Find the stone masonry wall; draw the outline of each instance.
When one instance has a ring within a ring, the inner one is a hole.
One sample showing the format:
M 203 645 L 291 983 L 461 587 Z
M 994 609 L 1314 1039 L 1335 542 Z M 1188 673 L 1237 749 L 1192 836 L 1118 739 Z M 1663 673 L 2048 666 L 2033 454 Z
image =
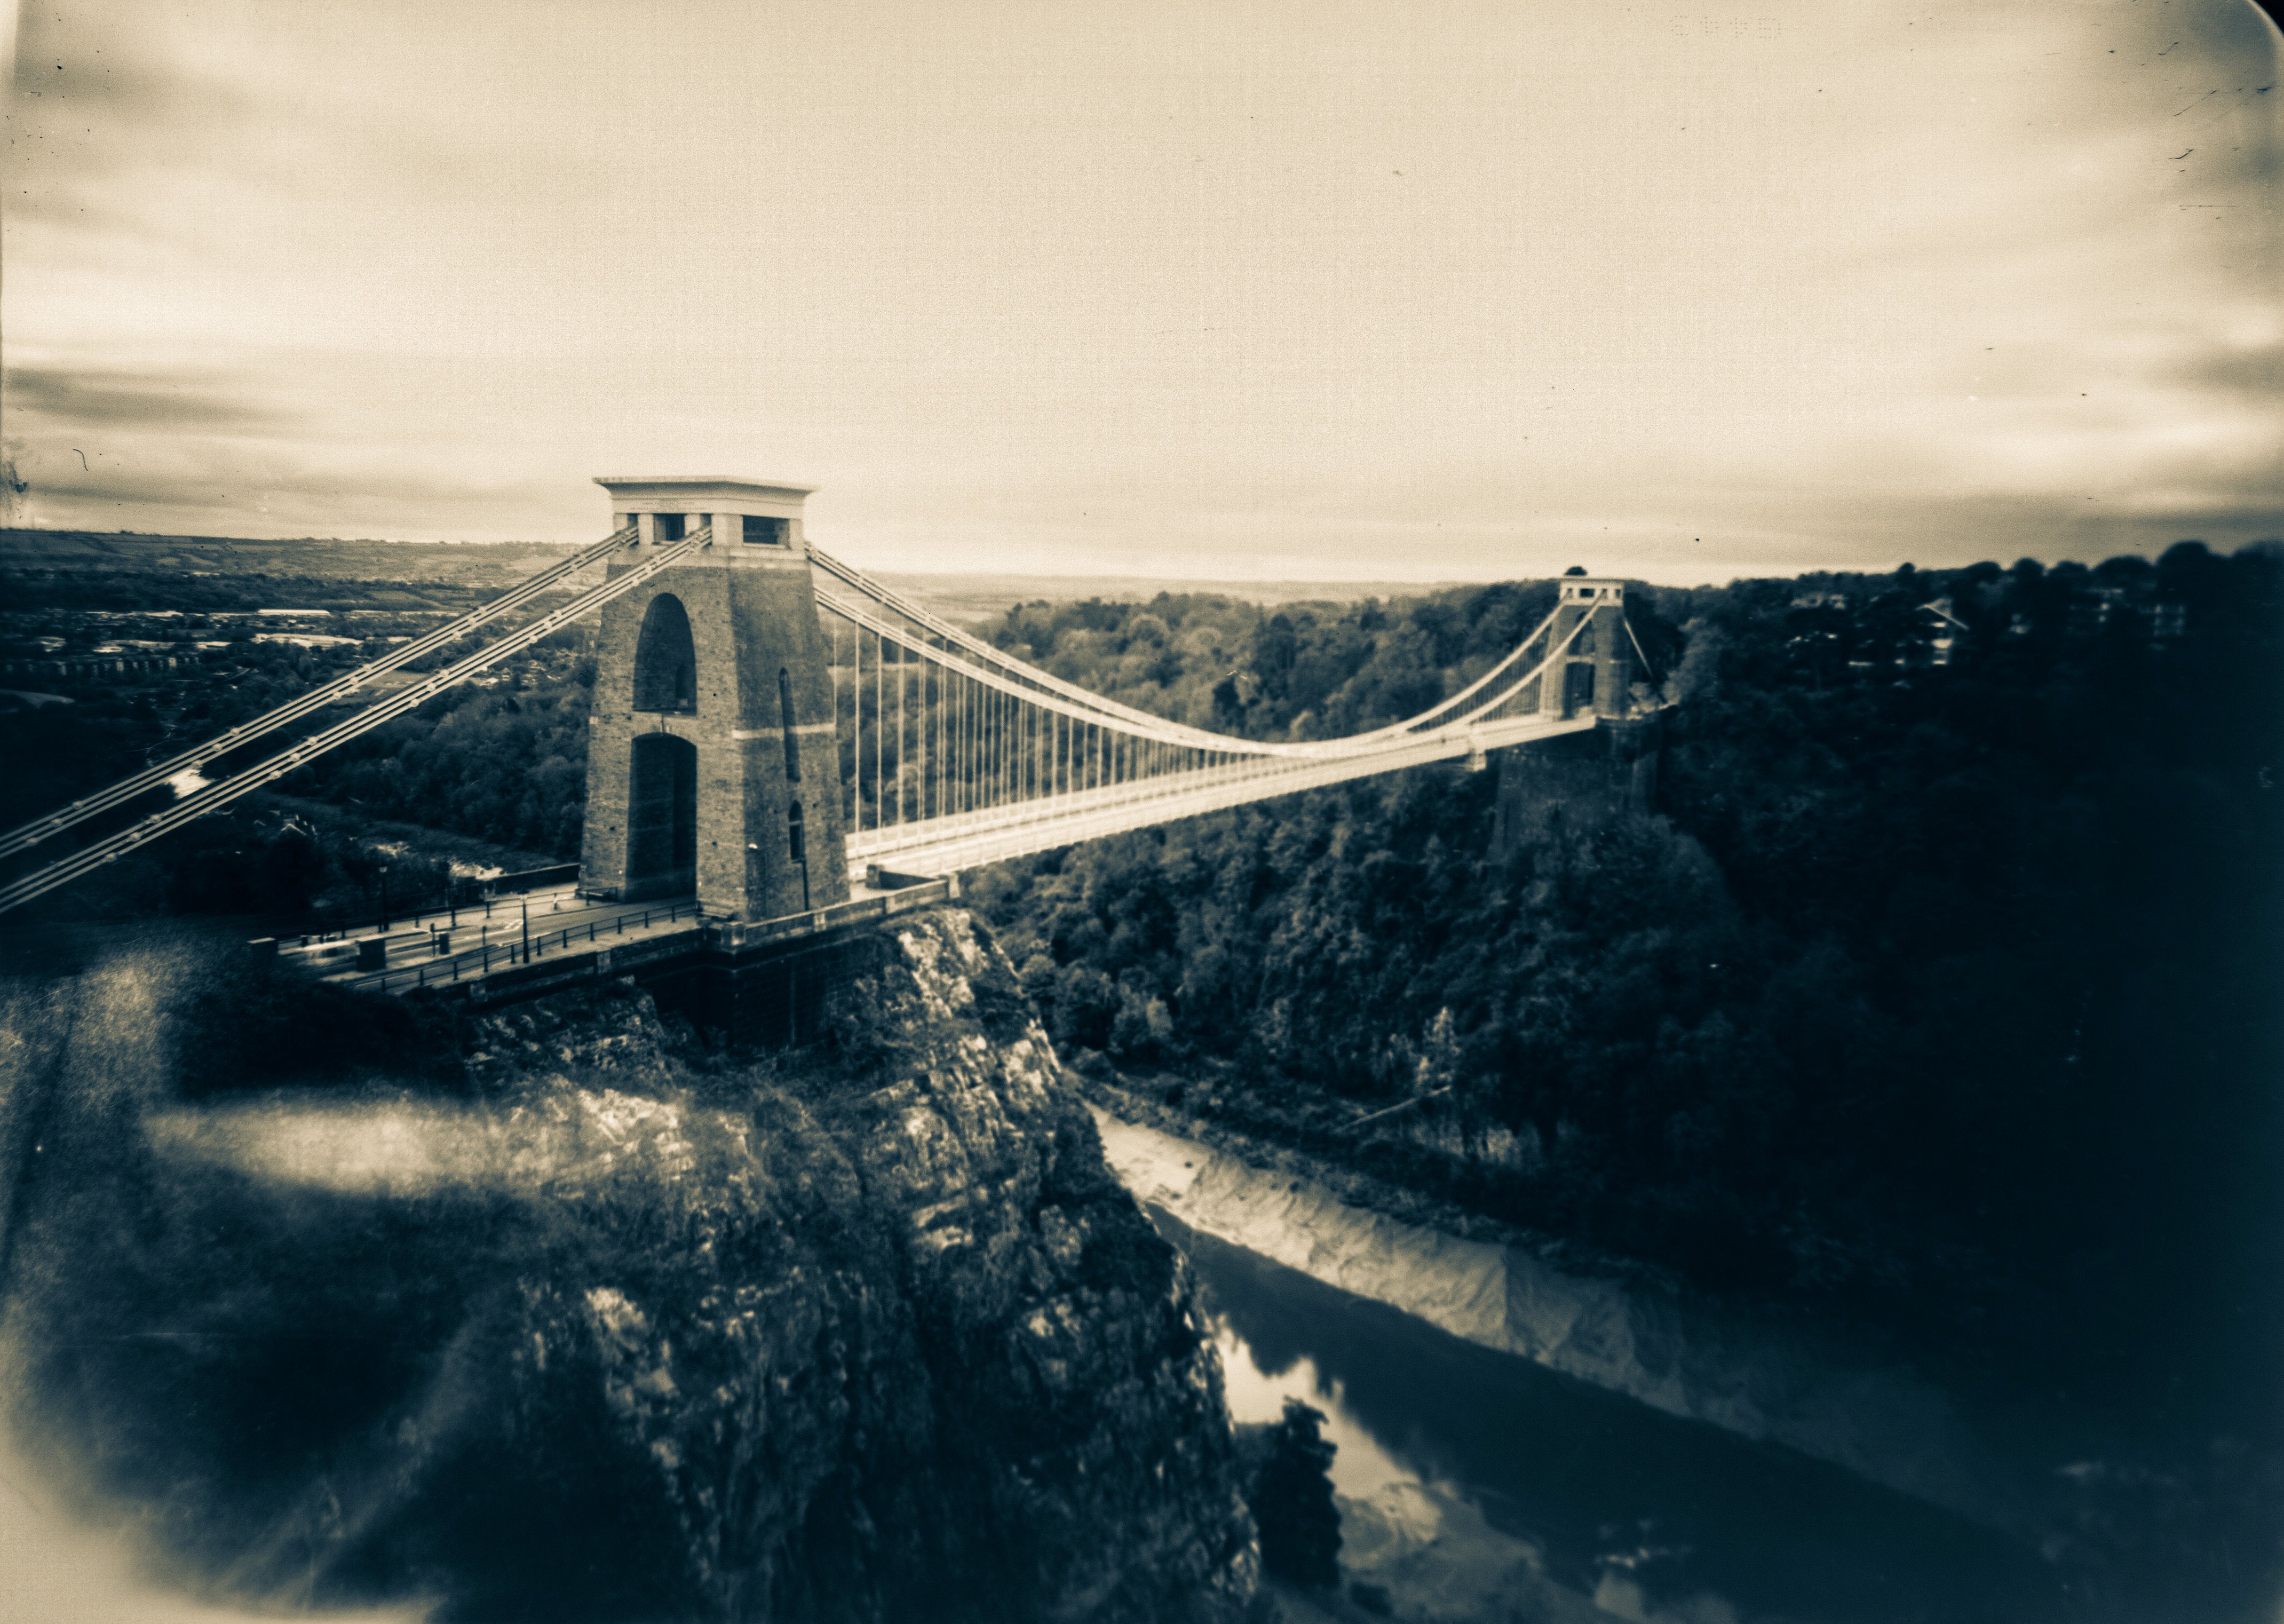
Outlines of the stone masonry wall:
M 673 567 L 603 609 L 591 734 L 583 882 L 590 890 L 631 899 L 645 889 L 628 874 L 631 756 L 635 737 L 662 731 L 689 741 L 698 751 L 696 884 L 708 911 L 749 920 L 781 917 L 847 899 L 832 681 L 805 557 L 734 558 Z M 633 710 L 637 649 L 644 617 L 654 598 L 669 593 L 680 600 L 688 616 L 696 661 L 695 708 L 690 714 Z M 787 781 L 778 671 L 788 672 L 800 732 L 802 782 Z M 807 876 L 791 859 L 789 812 L 797 794 L 802 806 Z

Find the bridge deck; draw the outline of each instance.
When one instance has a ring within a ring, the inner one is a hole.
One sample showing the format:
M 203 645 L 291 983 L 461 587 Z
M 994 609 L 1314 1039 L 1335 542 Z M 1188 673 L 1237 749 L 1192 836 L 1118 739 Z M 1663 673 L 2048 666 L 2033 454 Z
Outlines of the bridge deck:
M 395 993 L 482 982 L 490 977 L 582 960 L 588 973 L 614 971 L 614 960 L 654 961 L 656 952 L 626 953 L 687 936 L 689 944 L 736 954 L 849 925 L 880 920 L 957 897 L 957 886 L 949 877 L 885 890 L 856 884 L 849 900 L 810 912 L 763 922 L 736 922 L 705 913 L 691 894 L 631 904 L 583 897 L 568 884 L 468 907 L 425 913 L 392 922 L 388 930 L 280 945 L 280 959 L 302 965 L 333 985 Z M 377 939 L 384 961 L 380 969 L 358 961 L 359 947 Z
M 639 903 L 617 903 L 582 898 L 567 885 L 469 906 L 430 912 L 392 922 L 387 931 L 313 943 L 308 947 L 282 944 L 280 959 L 304 963 L 325 980 L 360 990 L 401 992 L 425 986 L 479 980 L 490 974 L 562 954 L 689 930 L 700 917 L 696 898 L 688 895 Z M 382 940 L 384 967 L 359 966 L 357 952 L 362 941 Z
M 1378 749 L 1311 760 L 1279 759 L 1161 775 L 1129 784 L 999 806 L 976 813 L 862 829 L 848 838 L 849 861 L 853 872 L 872 863 L 914 874 L 943 874 L 1389 771 L 1450 760 L 1591 729 L 1600 719 L 1591 713 L 1565 719 L 1527 715 L 1393 740 Z
M 910 875 L 943 876 L 919 886 L 884 891 L 854 884 L 849 902 L 758 923 L 707 917 L 692 894 L 628 904 L 584 897 L 570 883 L 469 907 L 418 914 L 360 937 L 280 945 L 280 956 L 343 986 L 392 992 L 481 981 L 493 975 L 585 953 L 597 971 L 609 968 L 614 950 L 700 930 L 708 945 L 736 951 L 926 905 L 958 893 L 948 875 L 992 862 L 1349 780 L 1591 729 L 1599 719 L 1591 714 L 1558 720 L 1530 717 L 1488 722 L 1396 741 L 1380 749 L 1316 761 L 1240 764 L 950 817 L 861 831 L 847 839 L 849 868 L 858 874 L 872 865 Z

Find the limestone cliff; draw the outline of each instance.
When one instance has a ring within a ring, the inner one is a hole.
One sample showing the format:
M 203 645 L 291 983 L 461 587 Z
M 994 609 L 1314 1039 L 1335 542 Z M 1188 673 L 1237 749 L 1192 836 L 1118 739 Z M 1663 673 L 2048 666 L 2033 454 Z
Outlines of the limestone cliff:
M 838 1016 L 839 1043 L 797 1063 L 738 1063 L 677 1038 L 630 988 L 520 1007 L 476 1023 L 458 1095 L 382 1084 L 181 1101 L 160 1077 L 121 1079 L 121 1064 L 162 1071 L 169 1028 L 165 974 L 140 974 L 157 1020 L 124 1051 L 74 1035 L 51 1059 L 77 1090 L 46 1146 L 19 1239 L 8 1323 L 19 1436 L 101 1505 L 131 1507 L 148 1543 L 215 1589 L 288 1606 L 402 1597 L 437 1601 L 442 1618 L 1220 1620 L 1246 1614 L 1255 1573 L 1216 1364 L 1180 1262 L 1106 1168 L 1098 1138 L 998 953 L 966 914 L 949 910 L 907 920 Z

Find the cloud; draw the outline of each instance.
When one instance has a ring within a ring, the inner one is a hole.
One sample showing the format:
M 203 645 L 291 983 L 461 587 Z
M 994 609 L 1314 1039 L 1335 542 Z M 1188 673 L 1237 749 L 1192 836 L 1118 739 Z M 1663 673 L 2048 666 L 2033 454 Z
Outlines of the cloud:
M 19 522 L 62 528 L 75 526 L 272 537 L 331 533 L 491 538 L 544 538 L 557 534 L 578 535 L 601 522 L 600 501 L 573 487 L 567 514 L 565 490 L 520 475 L 450 467 L 424 468 L 387 451 L 270 442 L 253 443 L 184 439 L 133 444 L 126 452 L 107 448 L 11 450 L 18 475 L 27 489 L 17 498 Z M 590 508 L 595 516 L 583 527 L 575 515 Z
M 68 19 L 46 4 L 27 4 L 19 7 L 12 90 L 16 96 L 34 98 L 96 116 L 164 122 L 190 107 L 226 97 L 225 88 L 184 72 L 140 42 L 145 36 L 82 5 Z
M 2284 344 L 2270 341 L 2210 350 L 2181 365 L 2173 374 L 2183 384 L 2194 388 L 2217 390 L 2245 395 L 2260 404 L 2264 413 L 2272 412 L 2280 397 L 2284 396 Z
M 207 9 L 126 4 L 29 28 L 18 77 L 34 82 L 29 200 L 10 202 L 8 433 L 41 522 L 424 534 L 585 535 L 597 468 L 724 467 L 825 485 L 815 508 L 844 552 L 894 568 L 994 568 L 1010 549 L 1191 574 L 1272 559 L 1302 572 L 1384 575 L 1391 547 L 1431 577 L 1505 568 L 1522 537 L 1679 548 L 1682 569 L 1721 536 L 1741 567 L 1790 548 L 1929 549 L 1915 526 L 2022 524 L 2073 548 L 2174 515 L 2259 511 L 2268 490 L 2273 111 L 2256 88 L 2272 46 L 2233 3 L 1882 5 L 1789 15 L 1775 33 L 1646 34 L 1634 16 L 1455 6 L 1434 27 L 1278 10 L 1020 14 L 992 5 L 896 10 L 895 27 L 849 8 L 688 7 L 663 31 L 638 6 L 326 7 L 223 0 Z
M 19 181 L 10 199 L 11 211 L 56 208 L 59 197 L 84 191 L 88 183 L 130 167 L 170 169 L 199 150 L 226 140 L 258 106 L 251 88 L 178 47 L 165 29 L 155 27 L 150 8 L 133 4 L 61 8 L 29 3 L 19 6 L 9 120 L 15 131 L 14 167 Z
M 122 373 L 19 365 L 6 369 L 4 381 L 9 412 L 31 420 L 19 433 L 38 433 L 49 428 L 98 431 L 137 430 L 199 435 L 276 428 L 292 420 L 288 415 L 243 393 L 232 393 L 214 378 L 171 380 Z

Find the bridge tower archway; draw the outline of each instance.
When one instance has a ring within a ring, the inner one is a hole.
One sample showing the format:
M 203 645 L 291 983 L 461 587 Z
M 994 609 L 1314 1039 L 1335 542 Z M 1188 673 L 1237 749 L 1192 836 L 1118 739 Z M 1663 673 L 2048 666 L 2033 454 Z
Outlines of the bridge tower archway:
M 649 599 L 637 635 L 633 677 L 632 707 L 635 710 L 654 712 L 695 711 L 696 705 L 696 655 L 689 617 L 679 598 L 663 590 Z
M 636 735 L 630 751 L 627 861 L 622 895 L 630 899 L 689 894 L 696 884 L 698 749 L 692 742 L 666 732 Z
M 604 608 L 597 636 L 597 677 L 591 722 L 582 890 L 621 900 L 694 893 L 710 915 L 751 921 L 786 917 L 846 900 L 849 890 L 840 795 L 800 780 L 803 764 L 836 761 L 834 690 L 802 522 L 806 487 L 731 477 L 598 478 L 610 495 L 615 528 L 635 532 L 616 574 L 693 537 L 708 544 Z

